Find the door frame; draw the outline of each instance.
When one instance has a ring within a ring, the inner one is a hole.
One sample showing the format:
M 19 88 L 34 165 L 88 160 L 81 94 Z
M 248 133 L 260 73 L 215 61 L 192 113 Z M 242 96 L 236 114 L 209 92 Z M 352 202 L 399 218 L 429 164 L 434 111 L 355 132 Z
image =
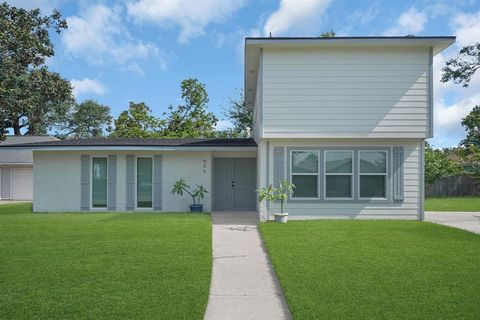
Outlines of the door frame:
M 227 160 L 248 159 L 255 160 L 256 163 L 257 158 L 255 157 L 250 156 L 246 157 L 212 157 L 212 164 L 211 185 L 212 192 L 211 195 L 211 205 L 212 211 L 245 211 L 249 209 L 240 208 L 236 209 L 235 208 L 229 209 L 219 209 L 215 207 L 215 199 L 216 195 L 215 192 L 215 171 L 216 167 L 215 166 L 215 162 L 218 160 Z M 256 181 L 257 177 L 257 166 L 254 167 L 255 175 L 255 181 Z M 256 186 L 256 182 L 255 184 L 255 186 L 253 191 L 255 191 Z M 256 210 L 256 208 L 252 208 L 251 210 Z M 234 201 L 233 198 L 232 201 Z

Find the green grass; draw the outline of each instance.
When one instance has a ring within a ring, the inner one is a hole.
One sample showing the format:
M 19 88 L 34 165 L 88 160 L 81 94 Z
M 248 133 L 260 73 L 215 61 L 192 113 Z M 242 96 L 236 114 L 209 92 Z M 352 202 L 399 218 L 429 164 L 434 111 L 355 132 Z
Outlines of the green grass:
M 437 198 L 425 198 L 425 211 L 453 211 L 476 212 L 480 212 L 480 197 L 441 197 Z
M 410 221 L 345 221 L 327 220 L 323 221 L 294 221 L 287 224 L 261 223 L 260 229 L 294 319 L 480 319 L 480 236 L 463 231 L 434 224 Z
M 0 205 L 0 319 L 163 319 L 202 319 L 207 304 L 211 275 L 211 227 L 210 216 L 206 214 L 156 213 L 70 213 L 31 214 L 31 204 Z

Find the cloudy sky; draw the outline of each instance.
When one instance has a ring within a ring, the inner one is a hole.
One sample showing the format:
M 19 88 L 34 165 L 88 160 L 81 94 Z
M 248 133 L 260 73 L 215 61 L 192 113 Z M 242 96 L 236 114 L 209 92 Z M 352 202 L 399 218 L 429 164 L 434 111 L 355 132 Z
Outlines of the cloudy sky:
M 39 7 L 46 13 L 57 7 L 67 19 L 69 28 L 60 35 L 53 35 L 56 51 L 56 56 L 48 61 L 50 67 L 72 82 L 77 100 L 93 99 L 110 106 L 115 116 L 128 107 L 128 101 L 146 102 L 159 117 L 170 104 L 180 103 L 179 84 L 185 78 L 194 77 L 205 83 L 210 97 L 209 108 L 221 118 L 219 128 L 229 126 L 221 111 L 227 106 L 227 99 L 237 95 L 243 84 L 243 37 L 268 35 L 271 31 L 273 36 L 313 36 L 332 29 L 339 35 L 357 36 L 364 35 L 457 35 L 457 44 L 434 58 L 435 96 L 435 137 L 431 142 L 438 147 L 454 146 L 465 136 L 460 121 L 476 104 L 480 104 L 480 71 L 473 79 L 468 89 L 458 85 L 440 83 L 440 69 L 448 58 L 454 56 L 460 47 L 480 41 L 480 0 L 432 1 L 390 1 L 312 0 L 130 0 L 121 1 L 83 0 L 78 1 L 58 0 L 13 0 L 11 4 L 27 8 Z

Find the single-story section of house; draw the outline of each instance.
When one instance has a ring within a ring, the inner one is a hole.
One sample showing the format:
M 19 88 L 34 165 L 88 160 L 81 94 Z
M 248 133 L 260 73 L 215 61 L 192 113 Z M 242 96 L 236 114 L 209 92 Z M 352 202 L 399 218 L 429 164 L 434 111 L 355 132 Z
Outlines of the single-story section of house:
M 31 201 L 33 198 L 33 160 L 32 151 L 28 149 L 0 149 L 0 200 L 22 200 Z M 12 146 L 20 144 L 41 142 L 54 141 L 59 139 L 49 135 L 41 136 L 26 135 L 24 136 L 7 136 L 5 141 L 0 142 L 0 146 Z
M 180 179 L 185 179 L 187 183 L 193 187 L 203 185 L 209 192 L 203 201 L 205 211 L 220 210 L 256 210 L 256 159 L 257 147 L 254 139 L 93 139 L 57 141 L 24 144 L 23 148 L 33 150 L 34 166 L 34 185 L 33 208 L 35 212 L 84 211 L 108 210 L 127 211 L 187 211 L 192 200 L 186 195 L 179 197 L 171 194 L 173 184 Z

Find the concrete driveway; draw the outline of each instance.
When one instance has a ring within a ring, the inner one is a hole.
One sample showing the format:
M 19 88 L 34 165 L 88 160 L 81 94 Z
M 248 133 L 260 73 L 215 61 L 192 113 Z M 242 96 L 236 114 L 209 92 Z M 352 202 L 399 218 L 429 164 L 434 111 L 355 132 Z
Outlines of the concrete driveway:
M 475 233 L 480 234 L 480 212 L 425 212 L 425 221 L 436 223 L 461 229 L 469 231 Z
M 256 212 L 215 212 L 212 214 L 213 222 L 213 264 L 212 279 L 208 304 L 205 319 L 209 320 L 259 319 L 265 320 L 274 319 L 290 319 L 291 317 L 287 307 L 258 230 Z

